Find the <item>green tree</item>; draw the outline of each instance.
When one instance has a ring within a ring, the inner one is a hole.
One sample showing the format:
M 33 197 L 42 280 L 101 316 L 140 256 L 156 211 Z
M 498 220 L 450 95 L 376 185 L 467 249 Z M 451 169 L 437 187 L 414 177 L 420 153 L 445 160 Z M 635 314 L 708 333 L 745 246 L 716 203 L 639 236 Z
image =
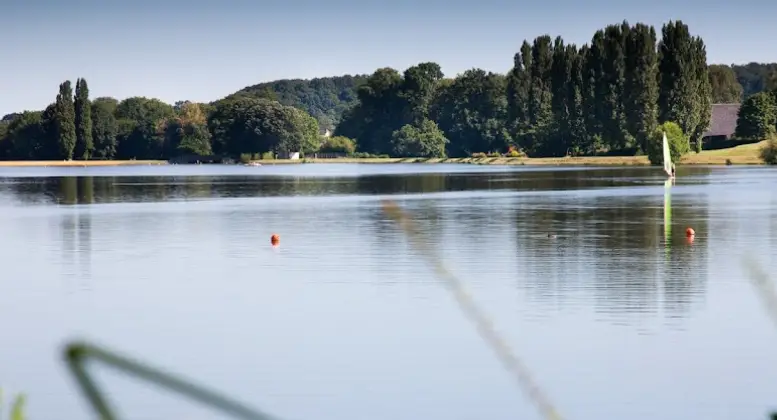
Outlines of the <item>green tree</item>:
M 570 72 L 570 78 L 571 88 L 566 90 L 568 95 L 567 106 L 569 106 L 569 128 L 570 132 L 569 137 L 571 143 L 568 151 L 575 155 L 584 154 L 591 154 L 595 152 L 592 142 L 587 130 L 586 121 L 586 105 L 585 103 L 586 87 L 584 76 L 585 49 L 579 49 L 574 45 L 567 45 L 567 51 L 568 59 L 571 63 Z
M 94 150 L 91 111 L 91 103 L 89 99 L 89 92 L 86 80 L 78 78 L 76 85 L 74 106 L 75 114 L 76 140 L 74 151 L 74 155 L 76 159 L 81 159 L 85 160 L 89 159 Z
M 777 138 L 771 136 L 761 148 L 759 151 L 759 155 L 762 160 L 765 164 L 772 165 L 777 165 Z
M 392 142 L 394 155 L 404 157 L 418 157 L 441 158 L 446 156 L 445 150 L 448 140 L 434 121 L 425 119 L 418 122 L 418 127 L 408 124 L 397 130 L 392 135 Z
M 572 68 L 577 48 L 573 46 L 567 47 L 561 37 L 557 37 L 554 42 L 550 81 L 551 85 L 551 108 L 553 115 L 554 126 L 552 130 L 552 142 L 546 145 L 545 153 L 554 156 L 564 156 L 573 143 L 571 126 L 574 105 L 571 101 L 574 97 L 570 92 L 576 88 L 572 81 Z
M 707 62 L 706 47 L 703 41 L 700 37 L 694 37 L 692 44 L 692 48 L 695 71 L 695 87 L 693 91 L 695 98 L 695 105 L 694 109 L 696 125 L 693 131 L 689 135 L 694 146 L 696 153 L 701 153 L 703 146 L 703 134 L 710 125 L 711 119 L 712 89 Z
M 553 46 L 550 36 L 544 35 L 534 39 L 532 46 L 532 58 L 530 70 L 530 84 L 527 108 L 530 123 L 532 128 L 527 138 L 528 142 L 523 146 L 528 153 L 540 154 L 552 148 L 550 143 L 553 132 L 552 88 L 551 73 L 553 58 Z
M 175 111 L 172 106 L 157 99 L 141 97 L 132 97 L 121 101 L 116 105 L 115 117 L 117 121 L 117 140 L 116 157 L 123 159 L 162 159 L 165 155 L 166 149 L 166 124 L 169 119 L 175 116 Z
M 34 141 L 40 145 L 35 155 L 34 159 L 52 160 L 61 158 L 61 151 L 58 133 L 58 112 L 56 103 L 52 103 L 45 108 L 41 115 L 40 126 L 40 137 Z
M 600 33 L 601 39 L 596 41 L 603 50 L 602 76 L 600 80 L 604 85 L 600 87 L 602 91 L 604 100 L 602 104 L 602 135 L 610 150 L 621 150 L 633 147 L 635 141 L 629 132 L 624 100 L 627 96 L 626 85 L 626 45 L 630 30 L 628 23 L 624 22 L 619 25 L 609 25 Z
M 459 76 L 437 97 L 436 102 L 431 108 L 430 115 L 449 140 L 447 155 L 459 157 L 468 156 L 474 152 L 505 150 L 511 142 L 507 124 L 507 111 L 506 80 L 504 76 L 479 69 L 471 69 Z
M 743 95 L 743 90 L 742 86 L 737 79 L 736 74 L 730 66 L 713 64 L 709 66 L 709 79 L 712 91 L 712 99 L 713 103 L 741 103 Z
M 10 139 L 8 137 L 8 129 L 9 123 L 4 121 L 0 121 L 0 159 L 7 159 L 10 153 L 11 147 Z
M 207 119 L 204 104 L 196 103 L 189 101 L 179 101 L 172 107 L 176 115 L 167 119 L 164 124 L 164 148 L 163 157 L 168 158 L 184 155 L 197 155 L 206 156 L 212 154 L 211 141 L 211 135 L 207 127 Z
M 635 138 L 637 146 L 643 151 L 647 151 L 647 142 L 657 126 L 657 103 L 659 90 L 657 68 L 658 57 L 656 49 L 657 37 L 655 30 L 652 26 L 638 23 L 628 31 L 625 53 L 625 87 L 624 108 L 628 130 Z
M 117 121 L 114 115 L 118 101 L 112 98 L 104 98 L 96 98 L 91 105 L 92 133 L 94 148 L 93 156 L 102 159 L 113 159 L 116 155 L 118 127 Z
M 184 155 L 195 155 L 206 156 L 212 153 L 210 140 L 211 136 L 205 125 L 196 123 L 181 117 L 174 117 L 165 122 L 165 142 L 164 157 L 169 158 Z
M 392 133 L 405 124 L 405 111 L 406 99 L 401 96 L 403 82 L 403 77 L 393 68 L 380 68 L 367 78 L 364 84 L 360 85 L 357 92 L 359 103 L 351 110 L 343 115 L 342 122 L 335 131 L 335 135 L 357 139 L 358 148 L 363 152 L 378 154 L 389 154 L 391 147 Z
M 55 114 L 56 136 L 59 146 L 60 154 L 60 158 L 68 160 L 72 160 L 76 141 L 75 110 L 74 106 L 72 89 L 70 81 L 65 81 L 60 85 L 55 104 Z
M 403 121 L 412 124 L 417 123 L 419 124 L 428 117 L 429 107 L 431 102 L 434 97 L 439 83 L 444 76 L 438 63 L 426 62 L 409 68 L 405 71 L 399 96 L 407 102 Z
M 688 137 L 682 131 L 681 127 L 677 124 L 673 122 L 665 122 L 657 127 L 652 134 L 648 143 L 647 155 L 652 165 L 663 165 L 663 135 L 666 134 L 671 158 L 673 163 L 678 163 L 683 156 L 690 152 L 690 145 Z
M 609 98 L 609 83 L 605 77 L 604 63 L 606 59 L 605 53 L 604 32 L 600 30 L 595 33 L 590 44 L 582 49 L 585 55 L 584 74 L 584 103 L 587 131 L 591 139 L 591 149 L 595 151 L 604 147 L 605 123 L 608 119 L 607 102 Z
M 777 107 L 773 96 L 765 92 L 761 92 L 748 97 L 742 104 L 739 110 L 736 129 L 736 136 L 743 139 L 757 140 L 761 140 L 771 136 L 775 133 L 775 126 L 777 122 Z
M 12 159 L 37 159 L 43 154 L 46 147 L 45 140 L 45 133 L 43 129 L 43 125 L 42 112 L 36 111 L 35 112 L 25 111 L 7 125 L 6 141 L 8 142 L 8 157 Z
M 525 39 L 522 44 L 519 52 L 514 55 L 514 65 L 508 74 L 506 80 L 507 122 L 507 126 L 515 142 L 514 146 L 518 146 L 529 149 L 531 145 L 533 128 L 528 109 L 531 87 L 532 47 Z
M 314 153 L 320 149 L 321 145 L 321 137 L 319 133 L 319 125 L 317 120 L 305 112 L 297 108 L 288 107 L 289 112 L 291 113 L 289 121 L 292 123 L 293 129 L 299 131 L 301 136 L 299 145 L 290 145 L 289 151 L 298 151 L 305 155 Z
M 354 141 L 346 137 L 340 136 L 334 136 L 326 139 L 323 143 L 320 149 L 321 153 L 343 153 L 349 155 L 353 154 L 355 152 L 356 148 Z
M 171 117 L 175 115 L 175 111 L 172 106 L 154 98 L 138 97 L 130 97 L 118 103 L 116 108 L 115 115 L 116 119 L 128 119 L 140 122 L 157 122 Z
M 116 157 L 119 159 L 161 159 L 164 157 L 165 133 L 165 120 L 160 120 L 156 121 L 148 120 L 137 121 L 129 119 L 118 120 L 117 148 Z
M 214 151 L 233 155 L 246 154 L 260 154 L 268 152 L 297 152 L 313 135 L 317 135 L 318 130 L 305 115 L 295 108 L 282 105 L 275 101 L 245 97 L 236 97 L 220 101 L 216 106 L 207 123 L 209 129 L 212 134 Z
M 678 123 L 684 132 L 690 135 L 693 143 L 700 142 L 702 134 L 709 124 L 711 87 L 707 68 L 705 48 L 702 39 L 692 37 L 687 25 L 678 20 L 664 25 L 662 29 L 662 39 L 659 43 L 659 62 L 660 86 L 658 102 L 659 114 L 659 121 L 674 121 Z
M 249 111 L 251 107 L 257 105 L 260 100 L 248 97 L 228 97 L 216 103 L 213 111 L 208 118 L 208 128 L 213 137 L 212 142 L 213 151 L 219 154 L 240 155 L 251 143 L 252 149 L 258 149 L 258 138 L 261 134 L 247 128 L 250 116 Z

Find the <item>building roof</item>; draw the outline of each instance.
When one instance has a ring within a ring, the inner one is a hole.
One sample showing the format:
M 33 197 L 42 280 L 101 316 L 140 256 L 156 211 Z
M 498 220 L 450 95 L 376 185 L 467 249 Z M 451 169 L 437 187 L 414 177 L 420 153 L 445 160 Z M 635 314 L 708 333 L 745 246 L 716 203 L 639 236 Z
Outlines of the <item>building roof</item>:
M 712 136 L 729 136 L 735 133 L 740 105 L 737 103 L 731 103 L 729 104 L 712 104 L 710 123 L 709 128 L 703 133 L 703 137 Z

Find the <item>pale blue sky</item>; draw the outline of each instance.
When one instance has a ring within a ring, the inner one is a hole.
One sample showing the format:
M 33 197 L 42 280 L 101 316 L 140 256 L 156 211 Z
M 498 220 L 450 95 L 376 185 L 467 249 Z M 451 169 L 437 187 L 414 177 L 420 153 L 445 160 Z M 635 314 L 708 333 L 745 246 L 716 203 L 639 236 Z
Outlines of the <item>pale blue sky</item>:
M 358 1 L 354 0 L 317 1 L 307 0 L 265 1 L 140 0 L 131 2 L 87 0 L 66 1 L 38 0 L 0 0 L 0 36 L 3 46 L 0 64 L 0 116 L 16 111 L 42 109 L 55 99 L 58 84 L 66 79 L 87 78 L 92 96 L 112 96 L 121 99 L 131 96 L 152 96 L 173 104 L 177 100 L 211 101 L 255 83 L 284 78 L 306 78 L 370 72 L 387 65 L 401 70 L 422 61 L 437 61 L 449 77 L 475 66 L 500 73 L 508 70 L 521 41 L 546 33 L 580 44 L 588 42 L 596 29 L 624 20 L 660 25 L 670 19 L 681 19 L 706 41 L 709 63 L 777 62 L 777 26 L 773 25 L 777 3 L 765 0 L 737 1 L 710 0 L 633 2 L 603 0 L 528 2 L 505 0 Z

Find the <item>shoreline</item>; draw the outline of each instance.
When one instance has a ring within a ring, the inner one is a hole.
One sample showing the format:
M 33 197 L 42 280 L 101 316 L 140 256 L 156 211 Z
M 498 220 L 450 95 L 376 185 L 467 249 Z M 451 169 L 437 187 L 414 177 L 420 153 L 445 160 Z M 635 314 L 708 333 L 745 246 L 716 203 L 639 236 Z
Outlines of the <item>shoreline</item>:
M 528 166 L 600 166 L 604 167 L 635 166 L 651 166 L 646 156 L 592 156 L 590 157 L 539 158 L 520 158 L 498 157 L 474 158 L 360 158 L 302 159 L 293 161 L 289 160 L 263 160 L 253 161 L 262 165 L 315 164 L 329 164 L 333 163 L 350 164 L 394 164 L 405 163 L 424 164 L 462 164 L 485 165 Z M 740 166 L 765 165 L 758 156 L 723 156 L 697 155 L 687 155 L 679 162 L 678 166 L 711 165 L 735 165 Z
M 586 156 L 584 157 L 534 158 L 518 157 L 414 158 L 305 158 L 297 160 L 270 159 L 252 161 L 262 165 L 317 164 L 389 164 L 406 163 L 431 164 L 513 165 L 556 166 L 651 166 L 646 156 Z M 760 156 L 761 148 L 765 142 L 746 144 L 724 149 L 702 151 L 701 153 L 691 152 L 682 157 L 678 165 L 682 166 L 701 165 L 765 165 Z M 169 161 L 161 160 L 90 160 L 84 161 L 76 160 L 70 161 L 56 160 L 46 161 L 0 161 L 0 167 L 72 167 L 169 165 Z
M 338 158 L 317 159 L 313 158 L 294 160 L 262 160 L 252 161 L 264 166 L 306 164 L 458 164 L 483 165 L 526 166 L 600 166 L 604 167 L 633 166 L 651 166 L 646 156 L 592 156 L 590 157 L 534 158 L 488 157 L 484 158 Z M 117 160 L 115 161 L 0 161 L 0 167 L 105 167 L 128 166 L 153 166 L 170 165 L 168 161 L 140 160 Z M 706 165 L 765 165 L 758 156 L 721 156 L 699 155 L 694 154 L 683 157 L 678 165 L 683 166 Z
M 70 167 L 125 166 L 167 165 L 169 162 L 162 160 L 89 160 L 85 161 L 75 160 L 71 161 L 55 160 L 46 161 L 44 160 L 38 160 L 22 161 L 18 160 L 12 161 L 0 161 L 0 167 Z

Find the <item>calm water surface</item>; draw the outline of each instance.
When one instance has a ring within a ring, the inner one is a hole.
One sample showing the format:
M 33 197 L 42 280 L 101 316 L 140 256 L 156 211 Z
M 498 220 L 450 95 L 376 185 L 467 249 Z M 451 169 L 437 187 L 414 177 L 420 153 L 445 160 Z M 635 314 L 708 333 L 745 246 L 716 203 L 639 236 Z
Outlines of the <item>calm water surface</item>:
M 438 248 L 531 371 L 566 419 L 758 419 L 777 406 L 777 333 L 742 269 L 741 256 L 749 253 L 774 273 L 777 262 L 777 172 L 766 168 L 681 168 L 671 194 L 671 232 L 664 230 L 665 180 L 658 169 L 535 168 L 453 165 L 333 165 L 246 166 L 188 166 L 101 168 L 0 168 L 0 323 L 0 386 L 28 394 L 31 419 L 91 418 L 61 363 L 60 348 L 67 339 L 85 338 L 154 363 L 225 392 L 286 420 L 535 419 L 539 417 L 428 267 L 379 208 L 382 198 L 393 198 L 421 224 L 425 240 Z M 105 369 L 98 369 L 100 380 L 127 419 L 218 418 L 218 414 Z M 694 242 L 688 244 L 683 231 L 689 225 L 698 232 Z M 281 234 L 280 248 L 268 244 L 271 233 Z

